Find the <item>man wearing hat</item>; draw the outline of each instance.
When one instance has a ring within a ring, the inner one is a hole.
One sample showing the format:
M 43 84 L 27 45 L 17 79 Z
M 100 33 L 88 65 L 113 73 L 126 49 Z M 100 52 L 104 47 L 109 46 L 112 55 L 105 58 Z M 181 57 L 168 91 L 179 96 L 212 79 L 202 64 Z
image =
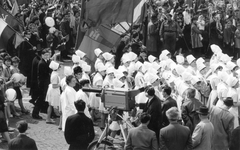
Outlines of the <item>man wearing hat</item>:
M 226 150 L 229 148 L 230 136 L 234 128 L 234 117 L 229 111 L 229 110 L 233 105 L 233 99 L 230 97 L 228 97 L 223 100 L 224 104 L 224 105 L 217 107 L 218 106 L 213 106 L 210 110 L 210 120 L 212 123 L 214 127 L 213 139 L 212 146 L 212 150 Z
M 180 125 L 178 122 L 179 118 L 179 114 L 178 109 L 177 107 L 172 107 L 166 111 L 166 115 L 169 120 L 170 124 L 166 127 L 162 128 L 160 131 L 159 140 L 160 138 L 159 146 L 160 144 L 160 149 L 177 150 L 193 149 L 192 148 L 192 143 L 191 134 L 189 128 L 185 126 Z
M 200 122 L 195 128 L 193 133 L 192 135 L 193 149 L 196 150 L 211 150 L 212 144 L 212 140 L 214 129 L 213 125 L 208 118 L 209 112 L 208 108 L 205 106 L 201 106 L 199 110 L 197 112 L 201 121 Z

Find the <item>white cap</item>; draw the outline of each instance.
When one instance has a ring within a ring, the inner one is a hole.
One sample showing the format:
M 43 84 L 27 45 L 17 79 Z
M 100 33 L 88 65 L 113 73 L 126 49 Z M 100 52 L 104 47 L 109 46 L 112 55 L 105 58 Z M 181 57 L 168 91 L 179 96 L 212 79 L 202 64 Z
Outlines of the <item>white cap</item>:
M 126 55 L 122 55 L 125 57 L 122 57 L 122 61 L 123 63 L 130 62 L 133 60 L 131 59 L 129 54 L 124 54 Z
M 181 65 L 176 65 L 175 69 L 178 75 L 182 75 L 183 71 L 184 73 L 186 69 Z
M 168 59 L 167 55 L 161 54 L 159 55 L 159 59 L 160 61 L 167 60 Z
M 152 65 L 153 68 L 158 71 L 161 67 L 157 62 L 153 62 Z
M 162 70 L 165 70 L 167 66 L 168 65 L 166 60 L 160 62 L 160 67 L 161 65 Z
M 192 55 L 188 55 L 186 58 L 188 63 L 190 64 L 195 60 L 197 59 Z
M 220 59 L 223 63 L 227 63 L 227 62 L 231 61 L 231 57 L 230 57 L 226 54 L 222 54 L 220 58 Z
M 191 83 L 193 85 L 200 81 L 202 81 L 196 76 L 192 76 Z
M 239 67 L 240 67 L 240 57 L 239 60 L 238 58 L 236 62 Z
M 181 55 L 177 55 L 176 58 L 176 60 L 178 64 L 183 64 L 184 63 L 184 59 L 186 59 Z
M 218 75 L 219 79 L 226 83 L 229 76 L 228 73 L 224 72 L 226 71 L 222 71 L 218 73 Z
M 115 70 L 114 74 L 117 79 L 120 79 L 125 76 L 121 70 Z
M 213 53 L 216 54 L 223 51 L 221 49 L 218 45 L 215 44 L 213 44 L 210 46 Z
M 165 49 L 166 50 L 164 50 L 160 53 L 166 56 L 171 53 L 169 51 Z
M 106 73 L 108 74 L 115 73 L 115 68 L 114 67 L 110 67 L 109 69 L 108 67 Z
M 73 71 L 70 66 L 64 66 L 64 75 L 67 76 L 74 74 L 73 73 Z
M 99 56 L 102 52 L 102 50 L 98 48 L 97 47 L 94 51 L 95 54 L 98 58 Z
M 157 75 L 158 71 L 153 68 L 149 68 L 148 71 L 148 73 L 152 74 Z
M 112 60 L 111 59 L 115 56 L 111 54 L 112 53 L 106 52 L 102 54 L 102 55 L 106 61 Z
M 77 50 L 76 52 L 75 50 L 75 54 L 81 58 L 82 59 L 85 55 L 86 57 L 86 53 L 82 52 L 81 50 Z
M 148 81 L 152 84 L 157 80 L 160 78 L 155 74 L 151 74 L 150 72 L 150 81 Z
M 125 84 L 118 79 L 116 78 L 113 79 L 113 84 L 114 88 L 122 88 L 124 85 Z
M 126 72 L 127 72 L 129 71 L 125 68 L 127 67 L 121 66 L 119 66 L 118 71 L 123 72 L 121 73 Z
M 79 63 L 80 61 L 80 57 L 76 55 L 75 56 L 73 53 L 72 58 L 73 63 Z
M 200 64 L 197 64 L 197 69 L 200 71 L 205 68 L 206 68 L 206 65 L 202 63 L 198 63 Z
M 133 52 L 129 52 L 128 55 L 131 61 L 132 61 L 136 60 L 137 56 L 138 55 Z
M 232 87 L 236 85 L 238 81 L 239 80 L 235 77 L 229 77 L 226 82 L 229 87 Z
M 204 63 L 206 61 L 201 57 L 196 60 L 196 64 Z
M 82 64 L 81 66 L 84 72 L 91 72 L 91 66 L 86 63 Z
M 142 72 L 145 73 L 146 73 L 149 68 L 151 67 L 151 63 L 150 63 L 146 61 L 143 63 Z
M 53 70 L 57 70 L 59 67 L 59 63 L 55 62 L 56 61 L 51 61 L 50 66 L 49 64 L 49 68 L 51 68 Z
M 135 64 L 135 68 L 137 71 L 144 65 L 139 61 L 137 61 Z
M 234 63 L 230 61 L 228 63 L 227 61 L 226 67 L 229 71 L 233 70 L 237 65 Z
M 220 63 L 215 63 L 210 66 L 212 70 L 212 72 L 216 71 L 216 69 L 222 66 Z
M 97 71 L 101 72 L 102 71 L 106 71 L 106 69 L 107 69 L 103 63 L 98 63 L 97 66 Z
M 158 58 L 154 57 L 156 56 L 150 55 L 148 57 L 149 62 L 152 63 Z
M 192 79 L 192 74 L 188 72 L 184 71 L 186 72 L 182 73 L 182 79 L 185 81 L 191 81 Z
M 8 101 L 12 101 L 16 100 L 16 98 L 17 94 L 15 90 L 11 88 L 7 89 L 5 93 L 6 97 L 6 98 Z

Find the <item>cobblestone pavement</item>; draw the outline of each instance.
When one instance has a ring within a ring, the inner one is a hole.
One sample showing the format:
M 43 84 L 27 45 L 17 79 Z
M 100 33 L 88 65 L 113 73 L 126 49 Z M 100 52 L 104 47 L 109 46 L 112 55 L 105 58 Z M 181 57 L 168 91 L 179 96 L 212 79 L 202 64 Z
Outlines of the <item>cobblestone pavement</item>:
M 22 115 L 21 118 L 10 118 L 9 123 L 9 127 L 15 128 L 16 126 L 15 127 L 16 122 L 23 119 L 27 121 L 29 126 L 29 128 L 27 132 L 27 135 L 35 140 L 38 148 L 40 150 L 67 150 L 69 146 L 68 145 L 65 140 L 63 131 L 62 131 L 58 129 L 58 125 L 59 119 L 55 119 L 56 123 L 57 124 L 46 124 L 46 114 L 40 114 L 43 118 L 43 120 L 38 120 L 32 119 L 31 114 L 27 115 Z M 23 94 L 23 102 L 25 107 L 31 112 L 33 108 L 33 105 L 28 102 L 31 99 L 28 95 L 29 88 L 23 88 L 22 92 Z M 7 148 L 7 143 L 5 142 L 1 142 L 1 138 L 0 140 L 0 150 L 6 150 Z M 95 127 L 96 138 L 100 133 L 102 131 L 97 127 Z M 14 133 L 11 133 L 11 138 L 14 138 L 18 134 L 16 130 Z M 18 108 L 18 103 L 16 100 L 15 104 Z M 62 77 L 62 72 L 61 75 Z

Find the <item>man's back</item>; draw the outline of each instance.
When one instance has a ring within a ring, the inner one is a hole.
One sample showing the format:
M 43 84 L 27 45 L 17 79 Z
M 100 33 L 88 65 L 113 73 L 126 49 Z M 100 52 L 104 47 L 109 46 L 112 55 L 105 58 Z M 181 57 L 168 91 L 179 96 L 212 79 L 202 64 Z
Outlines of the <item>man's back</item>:
M 147 126 L 140 125 L 140 126 L 130 130 L 129 133 L 128 138 L 126 144 L 125 150 L 156 150 L 158 149 L 158 145 L 156 135 L 153 131 L 147 128 Z
M 213 150 L 223 150 L 228 149 L 230 137 L 229 137 L 233 129 L 234 125 L 234 117 L 229 111 L 219 107 L 213 106 L 211 110 L 210 108 L 210 120 L 212 123 L 214 127 L 213 142 Z
M 160 131 L 160 138 L 159 136 L 160 142 L 160 149 L 176 150 L 180 150 L 191 149 L 192 145 L 192 141 L 190 132 L 189 128 L 181 125 L 177 123 L 171 123 L 166 127 L 162 128 Z
M 173 107 L 177 107 L 177 105 L 176 100 L 175 100 L 171 97 L 169 97 L 163 102 L 162 107 L 162 124 L 164 127 L 168 125 L 169 125 L 169 123 L 168 119 L 166 115 L 166 111 L 170 108 Z
M 94 139 L 95 131 L 94 133 L 93 123 L 91 119 L 87 117 L 86 117 L 84 113 L 78 113 L 76 114 L 71 116 L 67 118 L 64 135 L 65 135 L 65 138 L 68 144 L 70 144 L 70 150 L 71 148 L 73 149 L 86 148 L 90 142 Z
M 37 150 L 37 147 L 35 141 L 27 136 L 23 134 L 18 135 L 16 138 L 15 138 L 10 141 L 9 146 L 9 150 Z
M 212 124 L 209 120 L 204 120 L 202 121 L 198 124 L 197 125 L 193 133 L 192 137 L 194 150 L 211 150 L 212 140 L 214 129 L 213 125 Z

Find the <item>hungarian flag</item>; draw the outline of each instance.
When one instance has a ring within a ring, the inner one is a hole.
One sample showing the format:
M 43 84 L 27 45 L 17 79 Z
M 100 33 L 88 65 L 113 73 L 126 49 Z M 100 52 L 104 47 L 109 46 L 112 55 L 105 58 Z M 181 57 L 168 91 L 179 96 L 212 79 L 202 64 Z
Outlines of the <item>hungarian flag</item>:
M 20 26 L 24 27 L 22 23 L 15 18 L 12 14 L 7 11 L 1 6 L 0 7 L 0 18 L 1 18 L 6 21 L 7 24 L 11 27 L 16 30 L 18 30 L 18 26 L 20 25 Z
M 111 30 L 109 27 L 105 26 L 100 26 L 98 27 L 93 27 L 87 30 L 87 31 L 83 39 L 79 48 L 81 51 L 85 52 L 89 60 L 89 63 L 93 64 L 96 59 L 96 57 L 94 53 L 94 51 L 96 48 L 100 48 L 103 52 L 111 51 L 110 50 L 118 45 L 120 40 L 120 35 L 117 33 Z
M 135 7 L 142 1 L 140 0 L 91 0 L 87 2 L 86 3 L 86 9 L 85 18 L 90 25 L 93 26 L 97 26 L 103 24 L 111 24 L 123 22 L 125 21 L 131 23 L 133 22 L 133 15 Z
M 8 25 L 4 20 L 0 18 L 0 48 L 2 49 L 6 49 L 8 44 L 9 39 L 14 35 L 15 31 L 10 27 Z

